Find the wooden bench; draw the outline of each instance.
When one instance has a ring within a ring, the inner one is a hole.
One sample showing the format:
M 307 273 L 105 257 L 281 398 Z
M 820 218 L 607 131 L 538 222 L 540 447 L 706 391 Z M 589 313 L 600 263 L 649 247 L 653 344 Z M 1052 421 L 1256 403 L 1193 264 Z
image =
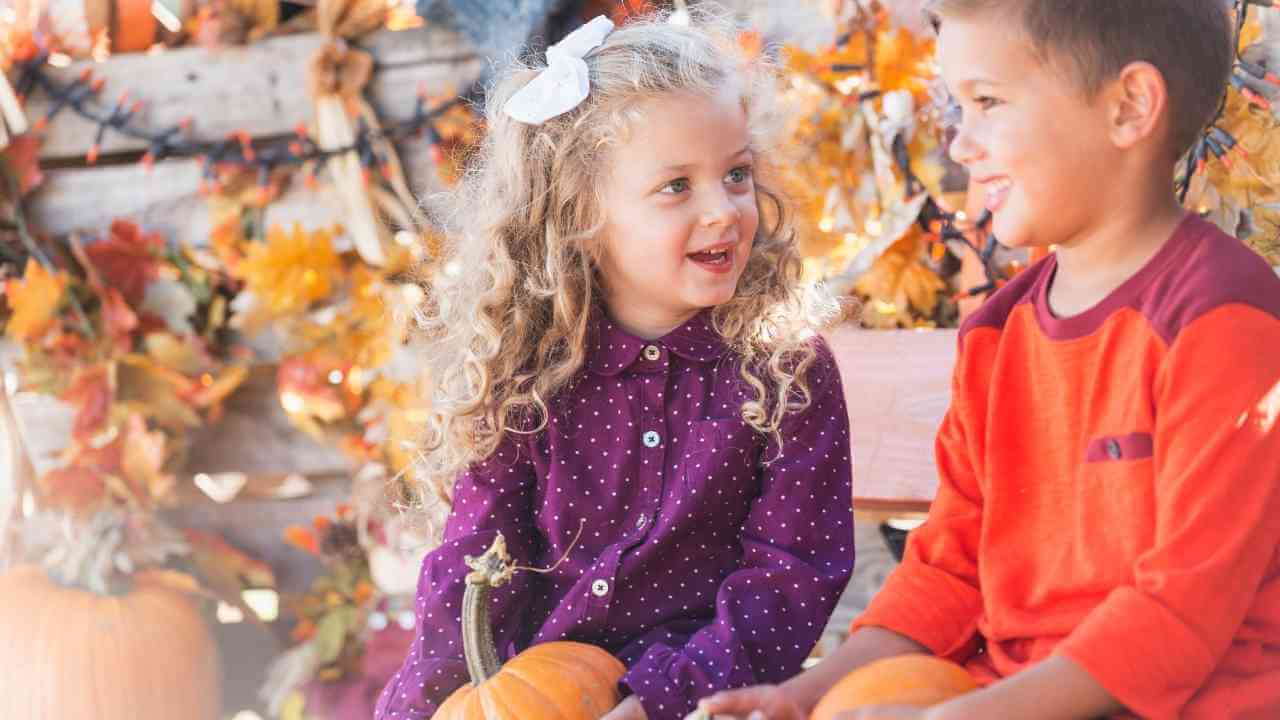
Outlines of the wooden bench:
M 956 330 L 891 331 L 863 330 L 849 324 L 826 334 L 841 372 L 849 414 L 854 454 L 854 510 L 888 514 L 926 512 L 938 486 L 934 458 L 934 436 L 950 401 L 950 385 L 957 340 Z

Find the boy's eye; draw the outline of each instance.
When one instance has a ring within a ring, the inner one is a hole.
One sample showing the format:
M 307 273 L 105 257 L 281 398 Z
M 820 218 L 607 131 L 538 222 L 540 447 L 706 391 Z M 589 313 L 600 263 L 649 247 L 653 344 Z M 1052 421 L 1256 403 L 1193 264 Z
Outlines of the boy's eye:
M 726 176 L 726 180 L 732 184 L 741 184 L 746 182 L 752 177 L 752 170 L 751 166 L 744 165 L 733 169 Z
M 680 194 L 690 190 L 690 182 L 685 177 L 670 181 L 661 188 L 660 192 L 668 194 Z

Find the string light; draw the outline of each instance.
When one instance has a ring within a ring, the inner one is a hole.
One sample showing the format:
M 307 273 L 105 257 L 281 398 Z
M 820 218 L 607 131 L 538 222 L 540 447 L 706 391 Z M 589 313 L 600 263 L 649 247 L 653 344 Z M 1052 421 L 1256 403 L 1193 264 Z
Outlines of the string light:
M 306 166 L 306 180 L 309 185 L 328 160 L 354 152 L 367 170 L 385 174 L 385 160 L 375 150 L 379 141 L 399 142 L 415 136 L 426 135 L 430 146 L 430 156 L 437 165 L 442 164 L 441 136 L 434 124 L 435 119 L 459 105 L 479 89 L 474 87 L 431 108 L 427 107 L 428 97 L 424 89 L 419 90 L 412 117 L 375 130 L 361 120 L 354 140 L 350 145 L 326 150 L 315 144 L 303 126 L 296 127 L 294 137 L 255 144 L 248 132 L 237 132 L 220 141 L 202 141 L 190 137 L 192 120 L 187 117 L 174 126 L 158 130 L 150 130 L 138 126 L 135 119 L 144 106 L 141 101 L 131 102 L 126 92 L 108 107 L 98 99 L 105 82 L 88 68 L 70 82 L 61 82 L 50 76 L 46 67 L 58 65 L 58 53 L 40 52 L 20 64 L 16 91 L 22 99 L 39 89 L 51 99 L 48 110 L 37 122 L 37 128 L 44 128 L 61 112 L 68 110 L 95 124 L 94 138 L 86 155 L 86 163 L 93 164 L 98 160 L 106 137 L 113 133 L 145 142 L 148 146 L 140 161 L 148 167 L 169 158 L 195 158 L 202 162 L 201 190 L 206 193 L 219 190 L 218 168 L 230 166 L 245 168 L 255 171 L 260 189 L 268 188 L 273 170 L 281 167 Z

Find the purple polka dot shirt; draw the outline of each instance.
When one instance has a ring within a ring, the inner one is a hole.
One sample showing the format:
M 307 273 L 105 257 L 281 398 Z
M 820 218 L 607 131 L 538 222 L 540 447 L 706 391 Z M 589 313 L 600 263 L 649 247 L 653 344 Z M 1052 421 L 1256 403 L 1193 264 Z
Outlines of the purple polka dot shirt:
M 418 631 L 405 662 L 383 691 L 375 715 L 380 720 L 427 719 L 451 692 L 468 681 L 459 627 L 465 574 L 464 555 L 481 556 L 500 530 L 518 564 L 547 568 L 568 552 L 567 559 L 549 574 L 518 573 L 512 584 L 493 593 L 493 634 L 504 660 L 535 643 L 565 639 L 597 645 L 616 655 L 628 668 L 621 691 L 639 696 L 650 720 L 678 720 L 693 710 L 698 699 L 721 689 L 782 680 L 798 672 L 824 627 L 850 577 L 854 561 L 848 421 L 839 374 L 828 347 L 818 338 L 819 357 L 808 373 L 812 404 L 784 420 L 781 447 L 743 422 L 739 407 L 754 394 L 739 377 L 738 362 L 702 314 L 657 341 L 638 340 L 598 313 L 584 368 L 572 385 L 549 403 L 549 425 L 538 434 L 509 436 L 493 456 L 459 476 L 443 543 L 424 561 L 417 598 Z

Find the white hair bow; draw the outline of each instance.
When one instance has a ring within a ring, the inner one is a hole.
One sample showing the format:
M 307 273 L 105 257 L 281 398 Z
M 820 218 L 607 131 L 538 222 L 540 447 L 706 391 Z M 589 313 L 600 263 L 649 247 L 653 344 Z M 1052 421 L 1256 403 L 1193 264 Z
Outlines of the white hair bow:
M 588 68 L 583 58 L 590 51 L 601 45 L 615 27 L 607 17 L 599 16 L 572 32 L 559 42 L 546 49 L 547 67 L 523 88 L 509 98 L 503 107 L 503 112 L 519 122 L 536 125 L 567 112 L 578 106 L 588 96 L 590 88 Z

